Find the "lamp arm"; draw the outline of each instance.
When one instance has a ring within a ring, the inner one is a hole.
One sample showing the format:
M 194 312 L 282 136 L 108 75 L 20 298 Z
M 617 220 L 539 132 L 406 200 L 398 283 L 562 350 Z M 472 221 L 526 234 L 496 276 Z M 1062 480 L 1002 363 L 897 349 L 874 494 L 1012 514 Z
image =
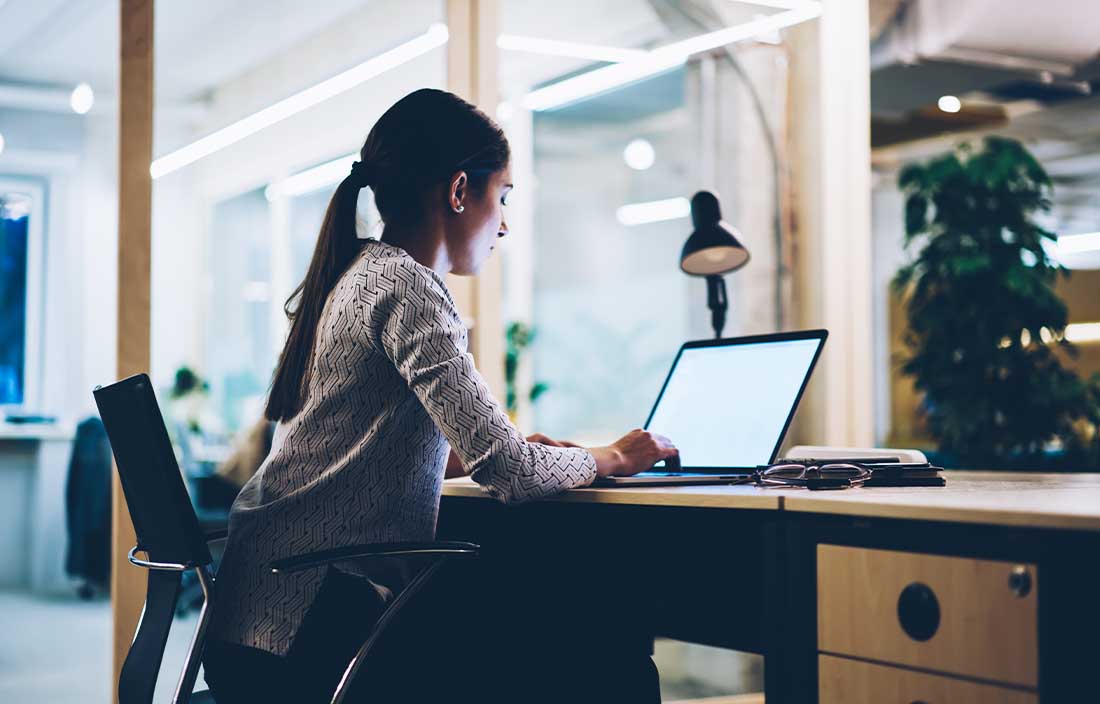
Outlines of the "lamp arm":
M 720 275 L 708 275 L 706 278 L 708 307 L 711 311 L 712 323 L 716 339 L 721 338 L 726 319 L 728 304 L 727 290 L 724 277 Z

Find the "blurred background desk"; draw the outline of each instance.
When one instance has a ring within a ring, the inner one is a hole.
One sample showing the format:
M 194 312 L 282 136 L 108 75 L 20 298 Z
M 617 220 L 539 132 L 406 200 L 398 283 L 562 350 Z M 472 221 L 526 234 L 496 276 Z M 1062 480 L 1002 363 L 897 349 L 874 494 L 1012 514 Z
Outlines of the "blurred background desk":
M 74 428 L 66 425 L 32 425 L 0 423 L 0 554 L 7 557 L 0 562 L 0 589 L 28 589 L 37 592 L 62 592 L 71 586 L 64 572 L 66 542 L 65 525 L 65 484 Z
M 481 542 L 486 568 L 513 589 L 590 589 L 595 608 L 584 615 L 671 638 L 764 654 L 766 696 L 780 702 L 903 701 L 1093 701 L 1099 689 L 1087 643 L 1100 629 L 1100 607 L 1094 596 L 1100 577 L 1100 475 L 947 472 L 947 488 L 887 488 L 824 492 L 711 486 L 626 489 L 584 489 L 522 507 L 500 506 L 467 479 L 445 481 L 439 537 Z

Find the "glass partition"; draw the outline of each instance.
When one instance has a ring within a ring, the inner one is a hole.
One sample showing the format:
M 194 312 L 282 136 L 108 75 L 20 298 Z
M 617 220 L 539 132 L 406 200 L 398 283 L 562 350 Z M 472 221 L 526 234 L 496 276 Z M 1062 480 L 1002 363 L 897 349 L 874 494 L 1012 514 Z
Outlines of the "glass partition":
M 721 14 L 701 13 L 691 4 L 613 0 L 579 3 L 546 16 L 520 0 L 501 2 L 500 117 L 512 141 L 516 187 L 508 208 L 512 237 L 504 245 L 506 291 L 505 318 L 514 330 L 533 330 L 531 344 L 520 351 L 514 383 L 517 418 L 532 429 L 584 443 L 606 442 L 643 423 L 677 349 L 684 341 L 712 337 L 704 280 L 687 276 L 679 268 L 680 251 L 691 230 L 689 199 L 699 189 L 713 190 L 720 196 L 725 218 L 741 230 L 753 258 L 749 268 L 728 277 L 731 307 L 724 335 L 772 331 L 782 324 L 776 296 L 781 250 L 777 214 L 776 159 L 774 130 L 785 121 L 785 66 L 782 48 L 755 40 L 693 54 L 690 47 L 776 11 L 732 2 Z M 673 60 L 655 58 L 681 47 Z

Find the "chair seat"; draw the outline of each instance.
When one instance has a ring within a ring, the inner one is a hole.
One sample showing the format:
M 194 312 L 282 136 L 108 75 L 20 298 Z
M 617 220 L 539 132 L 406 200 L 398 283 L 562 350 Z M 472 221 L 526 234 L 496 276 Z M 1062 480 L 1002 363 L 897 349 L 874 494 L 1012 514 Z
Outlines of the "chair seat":
M 208 689 L 203 691 L 198 691 L 193 693 L 190 699 L 190 704 L 216 704 L 216 700 Z

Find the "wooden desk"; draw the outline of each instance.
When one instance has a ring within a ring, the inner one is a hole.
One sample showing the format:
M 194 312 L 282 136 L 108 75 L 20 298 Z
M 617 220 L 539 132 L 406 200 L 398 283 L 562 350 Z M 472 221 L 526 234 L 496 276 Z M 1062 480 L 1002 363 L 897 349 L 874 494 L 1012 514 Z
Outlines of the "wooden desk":
M 572 490 L 547 499 L 543 503 L 566 503 L 611 504 L 658 507 L 674 507 L 779 510 L 782 495 L 776 491 L 750 486 L 735 486 L 711 485 L 702 486 L 615 488 L 588 488 Z M 468 478 L 457 478 L 444 481 L 443 496 L 491 500 L 477 484 Z
M 795 490 L 780 490 L 783 510 L 809 513 L 1003 526 L 1093 531 L 1100 531 L 1100 474 L 1053 474 L 975 471 L 971 472 L 949 471 L 944 473 L 948 485 L 941 489 L 918 487 L 811 492 Z
M 600 588 L 615 589 L 649 579 L 653 588 L 640 590 L 631 608 L 654 634 L 764 654 L 767 697 L 782 702 L 888 700 L 909 701 L 1100 701 L 1100 688 L 1089 644 L 1100 627 L 1100 475 L 947 472 L 947 488 L 878 488 L 825 492 L 733 486 L 579 490 L 526 506 L 500 506 L 468 480 L 445 481 L 440 527 L 442 537 L 473 540 L 486 546 L 488 560 L 509 562 L 530 555 L 549 572 L 586 580 L 602 565 L 609 569 Z M 938 606 L 935 631 L 924 642 L 909 636 L 899 614 L 900 593 L 913 582 L 930 590 Z M 1015 570 L 1027 576 L 1027 590 L 1009 582 Z

